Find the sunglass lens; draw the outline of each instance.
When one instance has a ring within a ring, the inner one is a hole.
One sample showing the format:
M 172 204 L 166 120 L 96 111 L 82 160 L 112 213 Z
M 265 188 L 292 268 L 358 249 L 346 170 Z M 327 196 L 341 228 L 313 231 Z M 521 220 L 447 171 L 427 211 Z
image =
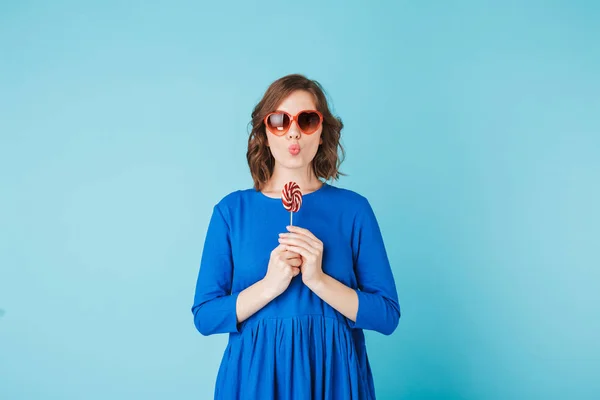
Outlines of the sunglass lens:
M 290 119 L 288 115 L 284 113 L 273 113 L 268 117 L 267 121 L 268 127 L 271 131 L 275 133 L 280 132 L 285 132 L 289 127 L 290 123 Z
M 321 122 L 319 115 L 315 112 L 302 112 L 298 117 L 298 124 L 301 130 L 307 133 L 313 133 L 318 129 Z

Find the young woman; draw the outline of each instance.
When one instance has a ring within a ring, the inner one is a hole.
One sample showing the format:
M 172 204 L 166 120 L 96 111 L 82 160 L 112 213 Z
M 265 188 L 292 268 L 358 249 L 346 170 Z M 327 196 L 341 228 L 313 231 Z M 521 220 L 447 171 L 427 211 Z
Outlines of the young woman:
M 400 311 L 395 283 L 378 223 L 368 200 L 355 192 L 330 185 L 325 181 L 339 178 L 342 122 L 332 115 L 320 83 L 300 75 L 288 75 L 272 83 L 252 113 L 252 128 L 248 142 L 247 158 L 255 187 L 230 193 L 214 206 L 204 245 L 192 309 L 196 328 L 203 335 L 229 333 L 229 340 L 216 378 L 215 399 L 375 399 L 373 379 L 365 345 L 364 329 L 390 335 L 397 327 Z M 282 190 L 288 182 L 295 182 L 301 190 L 302 202 L 290 225 L 290 213 L 282 204 Z

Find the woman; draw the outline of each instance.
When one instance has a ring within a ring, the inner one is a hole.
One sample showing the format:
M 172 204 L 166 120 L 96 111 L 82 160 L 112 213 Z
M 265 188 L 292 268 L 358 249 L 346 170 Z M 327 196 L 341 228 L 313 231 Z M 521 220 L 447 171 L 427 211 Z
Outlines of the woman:
M 248 143 L 247 158 L 255 187 L 228 194 L 214 207 L 204 245 L 192 310 L 196 327 L 202 335 L 229 333 L 229 340 L 218 372 L 214 394 L 216 399 L 375 399 L 374 385 L 365 345 L 364 328 L 390 335 L 395 329 L 401 316 L 396 287 L 377 220 L 367 199 L 352 191 L 335 187 L 322 180 L 340 179 L 338 149 L 345 153 L 339 142 L 343 122 L 331 114 L 321 85 L 300 75 L 288 75 L 272 83 L 252 113 L 252 129 Z M 295 182 L 302 189 L 302 203 L 290 226 L 290 213 L 282 206 L 281 192 L 287 182 Z

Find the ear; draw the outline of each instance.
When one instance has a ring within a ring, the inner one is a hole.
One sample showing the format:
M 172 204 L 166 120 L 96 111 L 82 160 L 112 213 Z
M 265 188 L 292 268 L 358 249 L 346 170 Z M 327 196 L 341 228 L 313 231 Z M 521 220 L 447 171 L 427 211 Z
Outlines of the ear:
M 323 140 L 321 136 L 319 144 L 322 144 L 323 142 Z

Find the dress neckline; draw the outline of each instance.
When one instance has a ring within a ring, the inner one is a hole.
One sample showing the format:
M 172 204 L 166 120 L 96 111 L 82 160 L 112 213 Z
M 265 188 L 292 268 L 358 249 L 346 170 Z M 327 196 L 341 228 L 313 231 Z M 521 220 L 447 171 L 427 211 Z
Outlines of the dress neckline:
M 326 182 L 322 182 L 322 185 L 316 190 L 312 192 L 304 194 L 303 192 L 302 197 L 303 199 L 312 197 L 313 196 L 317 195 L 322 192 L 329 186 Z M 255 190 L 256 193 L 261 197 L 268 201 L 281 201 L 281 197 L 272 197 L 268 196 L 261 191 L 259 190 Z

